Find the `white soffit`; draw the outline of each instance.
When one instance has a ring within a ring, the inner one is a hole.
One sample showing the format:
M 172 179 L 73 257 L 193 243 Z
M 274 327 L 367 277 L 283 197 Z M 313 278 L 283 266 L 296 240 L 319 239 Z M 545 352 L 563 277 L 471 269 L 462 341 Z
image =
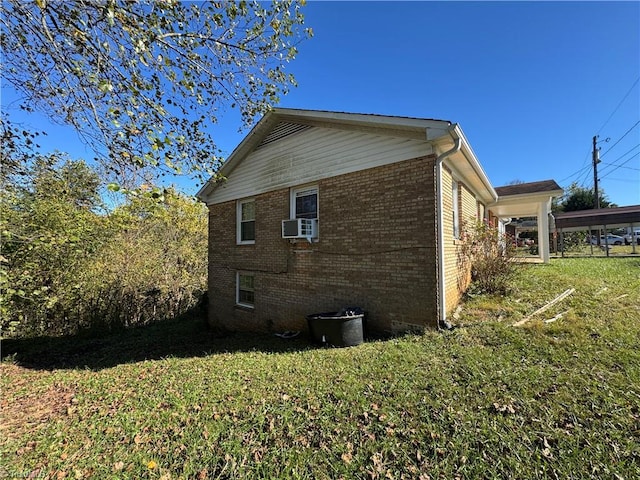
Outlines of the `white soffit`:
M 533 194 L 517 195 L 499 197 L 498 201 L 487 206 L 496 216 L 503 217 L 513 217 L 536 216 L 538 213 L 540 205 L 550 203 L 553 197 L 562 195 L 562 191 L 548 191 Z

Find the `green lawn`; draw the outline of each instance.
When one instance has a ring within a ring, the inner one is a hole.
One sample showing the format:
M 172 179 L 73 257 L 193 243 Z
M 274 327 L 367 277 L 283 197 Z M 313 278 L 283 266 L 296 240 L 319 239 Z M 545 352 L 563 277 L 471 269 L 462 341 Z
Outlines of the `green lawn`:
M 640 258 L 553 260 L 551 264 L 524 266 L 510 297 L 467 299 L 453 330 L 372 341 L 347 349 L 314 348 L 303 338 L 284 340 L 271 336 L 214 338 L 199 321 L 172 322 L 95 339 L 8 341 L 3 342 L 1 450 L 0 475 L 57 478 L 303 478 L 315 479 L 388 478 L 426 479 L 533 478 L 640 478 Z M 571 287 L 577 292 L 521 327 L 510 326 Z M 560 313 L 564 316 L 551 323 L 543 323 Z
M 592 247 L 587 244 L 581 244 L 581 245 L 568 249 L 564 253 L 565 257 L 586 256 L 597 256 L 606 257 L 606 253 L 605 249 L 595 245 Z M 637 255 L 640 258 L 640 246 L 635 245 L 635 254 L 634 251 L 634 246 L 630 245 L 609 245 L 609 256 Z M 559 257 L 563 254 L 559 251 L 552 255 Z
M 606 257 L 606 253 L 605 249 L 595 245 L 593 247 L 588 244 L 580 244 L 566 249 L 564 253 L 564 257 Z M 609 245 L 609 256 L 636 256 L 640 259 L 640 246 L 636 245 L 634 254 L 634 247 L 631 245 Z M 516 257 L 537 256 L 537 253 L 532 254 L 529 247 L 517 247 L 516 252 Z M 557 252 L 551 252 L 552 258 L 561 258 L 563 254 L 559 249 Z

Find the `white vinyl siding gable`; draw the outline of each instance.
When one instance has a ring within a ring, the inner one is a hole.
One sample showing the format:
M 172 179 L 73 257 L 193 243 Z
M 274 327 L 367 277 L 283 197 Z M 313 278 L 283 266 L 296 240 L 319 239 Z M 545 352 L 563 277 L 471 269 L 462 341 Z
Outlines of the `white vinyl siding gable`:
M 289 188 L 316 182 L 321 179 L 358 171 L 424 156 L 432 153 L 432 146 L 425 141 L 407 138 L 374 134 L 358 131 L 318 127 L 313 127 L 260 147 L 251 153 L 239 163 L 228 175 L 227 181 L 219 185 L 210 195 L 207 203 L 221 203 L 284 188 Z

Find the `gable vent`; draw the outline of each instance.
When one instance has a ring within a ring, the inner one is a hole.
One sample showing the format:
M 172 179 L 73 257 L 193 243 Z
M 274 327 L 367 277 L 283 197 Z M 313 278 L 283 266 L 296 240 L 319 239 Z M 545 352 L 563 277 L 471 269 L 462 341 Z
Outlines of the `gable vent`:
M 281 122 L 273 128 L 273 129 L 262 141 L 257 148 L 263 147 L 268 144 L 282 139 L 288 136 L 310 128 L 312 126 L 291 123 Z

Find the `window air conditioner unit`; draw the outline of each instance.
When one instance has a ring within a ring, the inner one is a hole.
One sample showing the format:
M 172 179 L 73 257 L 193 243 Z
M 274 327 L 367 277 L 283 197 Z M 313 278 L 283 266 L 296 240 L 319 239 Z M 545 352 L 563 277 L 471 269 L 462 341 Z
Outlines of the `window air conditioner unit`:
M 313 238 L 317 237 L 317 219 L 306 219 L 301 218 L 297 219 L 282 220 L 282 238 L 289 239 L 306 238 L 309 242 Z

